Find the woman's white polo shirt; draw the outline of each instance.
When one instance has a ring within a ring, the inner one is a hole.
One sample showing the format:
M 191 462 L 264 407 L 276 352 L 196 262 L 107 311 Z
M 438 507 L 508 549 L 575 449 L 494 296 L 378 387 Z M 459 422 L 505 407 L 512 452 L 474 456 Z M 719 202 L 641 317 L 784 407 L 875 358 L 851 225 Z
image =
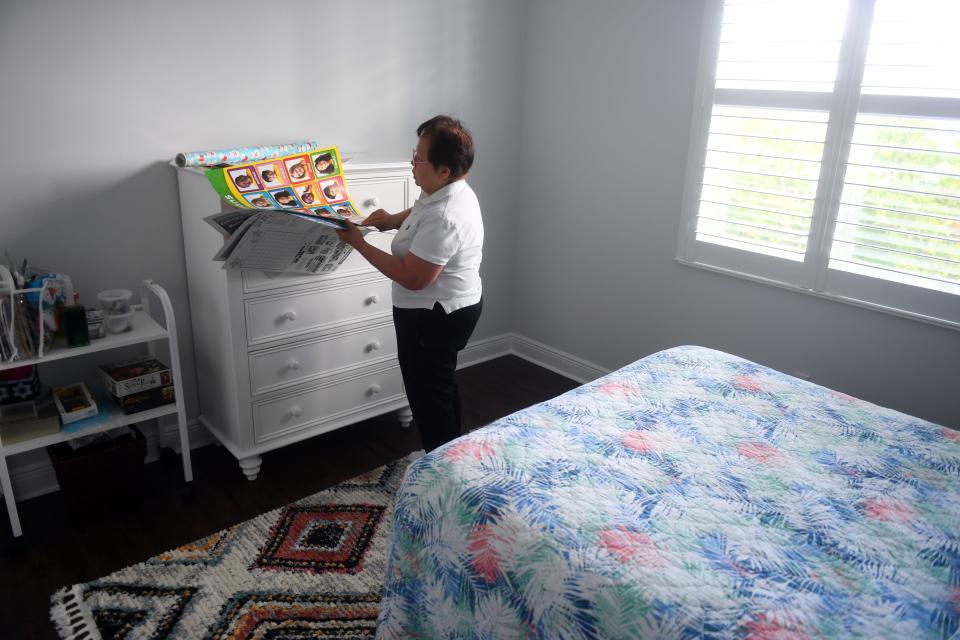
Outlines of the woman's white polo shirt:
M 393 305 L 402 308 L 432 308 L 438 301 L 447 313 L 478 303 L 483 295 L 479 269 L 481 263 L 484 232 L 479 203 L 474 192 L 464 180 L 458 180 L 429 195 L 422 195 L 414 204 L 410 214 L 398 230 L 391 244 L 392 255 L 404 258 L 409 252 L 430 263 L 443 266 L 443 270 L 432 284 L 421 290 L 410 290 L 393 281 L 392 287 Z

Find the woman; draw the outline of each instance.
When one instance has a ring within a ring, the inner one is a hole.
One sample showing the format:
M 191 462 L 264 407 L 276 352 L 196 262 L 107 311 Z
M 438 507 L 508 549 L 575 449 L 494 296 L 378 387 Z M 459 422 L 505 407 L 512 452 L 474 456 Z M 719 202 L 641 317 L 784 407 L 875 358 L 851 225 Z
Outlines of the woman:
M 398 357 L 409 403 L 425 450 L 430 451 L 460 435 L 460 399 L 455 377 L 458 352 L 464 348 L 478 321 L 482 307 L 482 290 L 479 269 L 482 257 L 483 227 L 480 208 L 476 196 L 465 180 L 473 161 L 474 149 L 471 133 L 457 120 L 440 114 L 417 127 L 418 142 L 411 160 L 415 182 L 423 192 L 412 208 L 393 214 L 378 209 L 362 223 L 383 230 L 397 229 L 389 254 L 368 243 L 356 227 L 338 232 L 341 240 L 351 245 L 375 267 L 393 281 L 393 313 L 398 342 Z

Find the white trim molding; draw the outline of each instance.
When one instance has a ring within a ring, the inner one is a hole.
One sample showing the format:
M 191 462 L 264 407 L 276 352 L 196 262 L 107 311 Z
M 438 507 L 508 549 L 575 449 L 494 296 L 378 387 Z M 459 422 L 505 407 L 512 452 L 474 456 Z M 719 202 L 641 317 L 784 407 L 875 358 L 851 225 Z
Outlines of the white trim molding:
M 582 384 L 607 374 L 611 370 L 514 332 L 470 342 L 461 353 L 458 363 L 458 369 L 467 367 L 505 355 L 515 355 L 523 359 Z
M 513 346 L 514 334 L 507 333 L 496 336 L 470 341 L 467 346 L 459 355 L 457 368 L 460 369 L 478 364 L 495 358 L 514 353 Z
M 527 337 L 513 334 L 511 340 L 512 344 L 511 353 L 551 371 L 572 379 L 581 384 L 594 380 L 612 371 L 610 370 Z

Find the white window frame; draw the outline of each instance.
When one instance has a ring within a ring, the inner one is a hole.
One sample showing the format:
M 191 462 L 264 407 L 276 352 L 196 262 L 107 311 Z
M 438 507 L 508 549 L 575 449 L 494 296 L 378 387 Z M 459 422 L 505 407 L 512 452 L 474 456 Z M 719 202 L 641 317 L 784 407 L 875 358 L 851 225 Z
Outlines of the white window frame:
M 759 101 L 757 91 L 714 88 L 722 24 L 723 0 L 708 0 L 705 14 L 682 204 L 682 216 L 676 260 L 683 264 L 954 329 L 960 331 L 960 296 L 851 273 L 828 269 L 830 246 L 838 212 L 846 163 L 858 112 L 959 117 L 956 100 L 950 99 L 865 95 L 859 96 L 874 5 L 873 0 L 848 0 L 848 11 L 835 88 L 832 93 L 790 92 L 788 99 L 771 91 Z M 827 130 L 815 203 L 805 259 L 802 263 L 735 249 L 696 240 L 696 227 L 712 109 L 717 98 L 722 104 L 817 109 L 829 112 L 830 125 Z

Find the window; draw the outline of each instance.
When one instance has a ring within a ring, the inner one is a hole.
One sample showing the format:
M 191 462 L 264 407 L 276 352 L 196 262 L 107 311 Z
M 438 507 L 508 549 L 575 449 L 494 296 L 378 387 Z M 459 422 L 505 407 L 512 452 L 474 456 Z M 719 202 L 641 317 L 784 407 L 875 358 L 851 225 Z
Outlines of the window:
M 678 260 L 682 262 L 913 317 L 960 329 L 960 40 L 954 31 L 960 22 L 960 1 L 940 0 L 715 0 L 708 11 L 690 150 Z

